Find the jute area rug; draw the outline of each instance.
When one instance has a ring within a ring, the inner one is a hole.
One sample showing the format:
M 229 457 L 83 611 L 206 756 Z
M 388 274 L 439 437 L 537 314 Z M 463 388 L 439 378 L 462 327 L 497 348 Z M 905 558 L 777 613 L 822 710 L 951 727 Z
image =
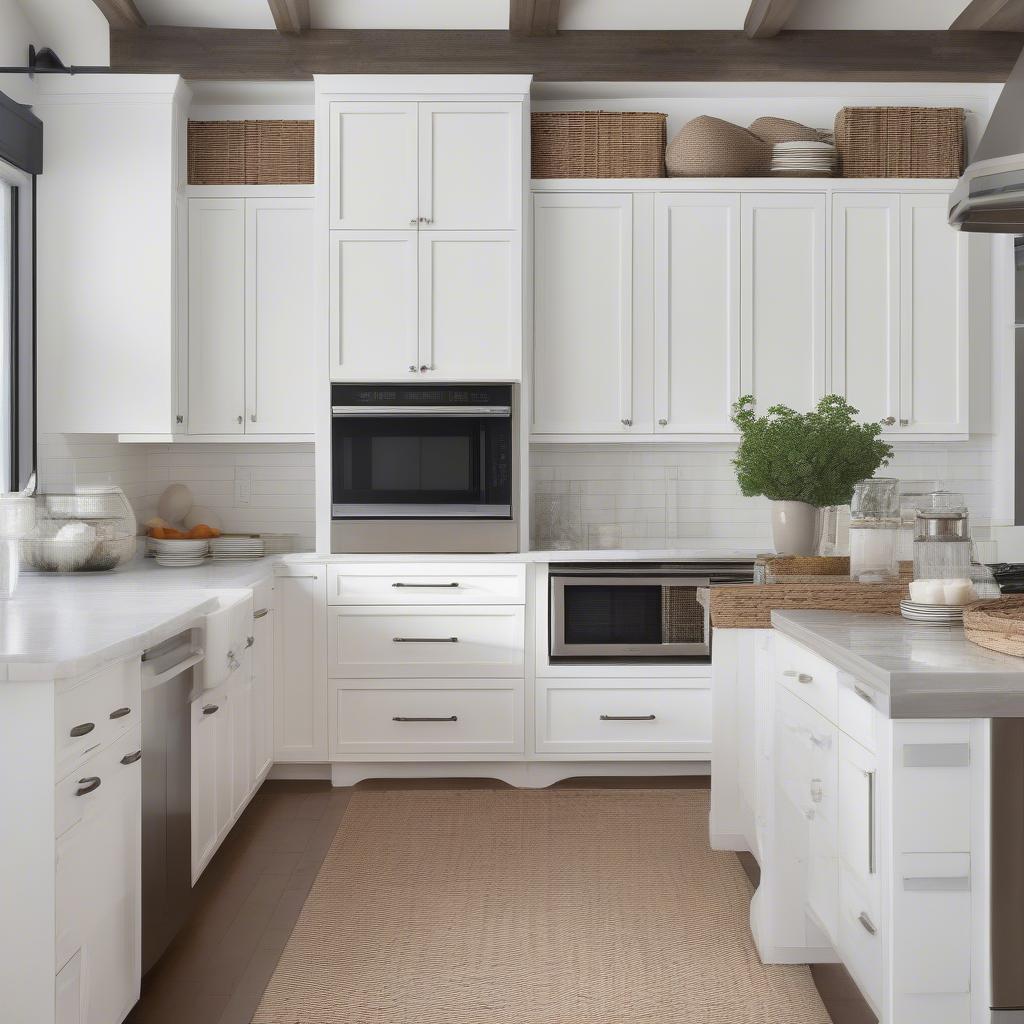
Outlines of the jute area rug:
M 734 854 L 710 851 L 707 832 L 708 792 L 703 790 L 477 790 L 356 792 L 254 1019 L 254 1024 L 778 1024 L 828 1024 L 829 1018 L 805 966 L 762 966 L 748 931 L 750 885 Z

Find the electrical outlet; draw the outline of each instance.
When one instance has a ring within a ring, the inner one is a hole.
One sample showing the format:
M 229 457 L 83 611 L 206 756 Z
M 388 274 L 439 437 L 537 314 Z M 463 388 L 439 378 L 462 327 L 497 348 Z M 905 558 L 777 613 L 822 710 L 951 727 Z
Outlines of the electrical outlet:
M 248 467 L 235 467 L 234 495 L 234 503 L 237 505 L 249 505 L 251 502 L 252 480 L 252 470 Z

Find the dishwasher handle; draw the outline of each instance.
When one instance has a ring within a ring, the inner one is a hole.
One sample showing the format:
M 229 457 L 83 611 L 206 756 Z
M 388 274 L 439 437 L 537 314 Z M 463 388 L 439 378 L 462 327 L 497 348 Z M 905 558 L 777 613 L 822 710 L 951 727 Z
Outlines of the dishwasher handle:
M 167 669 L 148 677 L 145 681 L 146 688 L 158 686 L 182 673 L 200 662 L 205 658 L 205 651 L 201 648 L 192 648 L 184 658 Z M 146 663 L 146 658 L 143 654 L 143 662 Z

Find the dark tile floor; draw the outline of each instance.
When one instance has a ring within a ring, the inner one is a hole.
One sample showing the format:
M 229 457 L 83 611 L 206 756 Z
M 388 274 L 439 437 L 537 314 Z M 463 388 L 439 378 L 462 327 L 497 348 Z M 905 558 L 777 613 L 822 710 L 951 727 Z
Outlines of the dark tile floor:
M 195 889 L 195 909 L 190 920 L 160 962 L 143 980 L 142 998 L 128 1018 L 126 1024 L 249 1024 L 341 821 L 353 789 L 334 789 L 326 782 L 271 781 L 264 784 L 203 875 Z M 813 967 L 815 981 L 835 1024 L 875 1024 L 875 1018 L 844 969 L 836 964 Z M 707 777 L 628 779 L 575 779 L 557 785 L 572 788 L 706 788 Z M 459 780 L 368 781 L 360 789 L 502 788 L 504 784 L 490 780 Z M 757 864 L 747 854 L 740 859 L 756 884 Z

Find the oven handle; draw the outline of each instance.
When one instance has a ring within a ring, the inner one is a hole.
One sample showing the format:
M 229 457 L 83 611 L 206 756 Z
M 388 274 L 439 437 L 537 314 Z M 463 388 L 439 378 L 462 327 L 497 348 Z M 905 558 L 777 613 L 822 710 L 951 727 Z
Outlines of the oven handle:
M 371 407 L 359 406 L 332 406 L 332 418 L 375 418 L 380 417 L 397 418 L 420 417 L 473 418 L 487 417 L 496 418 L 511 418 L 511 406 L 375 406 Z

